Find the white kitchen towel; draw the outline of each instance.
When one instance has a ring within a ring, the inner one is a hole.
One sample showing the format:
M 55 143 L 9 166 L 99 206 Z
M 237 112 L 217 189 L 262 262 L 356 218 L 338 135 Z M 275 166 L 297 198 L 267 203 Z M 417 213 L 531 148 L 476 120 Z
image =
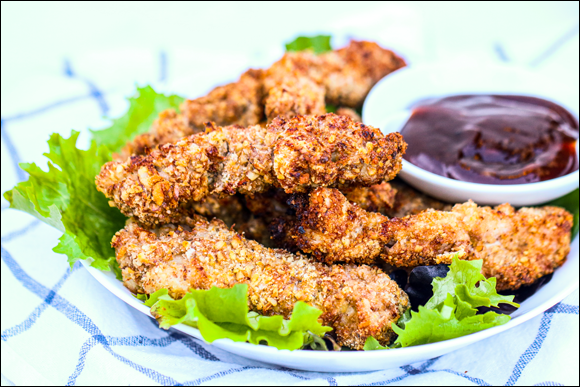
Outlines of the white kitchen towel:
M 577 291 L 543 314 L 508 331 L 441 357 L 417 364 L 377 372 L 350 374 L 329 374 L 294 371 L 261 364 L 230 354 L 173 330 L 165 331 L 158 328 L 155 321 L 134 310 L 107 291 L 78 263 L 71 272 L 64 256 L 52 252 L 60 233 L 28 215 L 7 208 L 7 202 L 2 198 L 1 219 L 1 362 L 2 384 L 11 382 L 17 385 L 108 384 L 130 385 L 145 384 L 179 385 L 244 384 L 373 385 L 396 384 L 557 385 L 578 385 L 579 301 Z M 208 47 L 146 47 L 109 39 L 100 46 L 89 39 L 93 46 L 53 54 L 44 46 L 38 50 L 51 59 L 31 58 L 36 51 L 24 45 L 22 58 L 5 59 L 5 9 L 3 4 L 2 34 L 1 191 L 6 191 L 27 175 L 16 166 L 23 161 L 46 165 L 43 154 L 50 133 L 58 132 L 68 137 L 72 128 L 82 132 L 81 141 L 88 140 L 87 128 L 99 128 L 108 124 L 105 116 L 116 117 L 128 107 L 125 98 L 133 93 L 135 84 L 152 83 L 158 90 L 176 92 L 189 97 L 201 95 L 215 85 L 232 80 L 248 66 L 265 66 L 283 52 L 280 45 L 273 46 L 272 41 L 283 42 L 286 37 L 274 30 L 265 37 L 264 50 L 253 50 L 249 34 L 247 48 L 240 42 L 237 52 Z M 534 27 L 535 45 L 529 41 L 530 28 L 494 36 L 487 31 L 479 41 L 447 43 L 466 24 L 438 23 L 425 12 L 406 5 L 394 4 L 380 8 L 327 17 L 318 29 L 331 32 L 338 42 L 354 36 L 387 41 L 414 63 L 447 60 L 474 58 L 478 60 L 532 62 L 540 71 L 549 72 L 566 79 L 578 79 L 578 26 L 571 20 L 545 12 Z M 37 39 L 53 38 L 57 46 L 59 25 L 42 31 Z M 237 15 L 231 4 L 221 22 L 233 21 Z M 26 14 L 34 20 L 40 20 L 41 8 Z M 171 19 L 159 17 L 161 31 L 170 24 Z M 81 29 L 80 19 L 70 19 L 71 26 Z M 11 39 L 6 50 L 10 55 L 16 44 Z M 104 16 L 92 13 L 86 23 Z M 196 23 L 202 26 L 209 21 L 199 18 Z M 405 32 L 394 37 L 393 31 Z M 498 10 L 486 9 L 491 15 Z

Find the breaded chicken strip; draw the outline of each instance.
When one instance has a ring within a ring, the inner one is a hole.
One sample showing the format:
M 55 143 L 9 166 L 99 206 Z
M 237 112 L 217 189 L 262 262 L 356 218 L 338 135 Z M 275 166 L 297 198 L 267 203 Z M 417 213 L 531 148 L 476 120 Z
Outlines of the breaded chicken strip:
M 146 133 L 138 135 L 124 147 L 120 154 L 114 159 L 122 161 L 133 155 L 141 155 L 146 153 L 147 149 L 152 149 L 161 144 L 173 143 L 189 135 L 203 131 L 207 122 L 211 121 L 218 125 L 239 125 L 246 126 L 255 125 L 263 121 L 264 111 L 262 103 L 263 96 L 262 91 L 262 84 L 263 70 L 250 69 L 242 75 L 238 81 L 224 86 L 217 87 L 206 96 L 191 100 L 185 100 L 180 107 L 182 114 L 178 114 L 172 109 L 164 111 L 154 123 L 150 131 Z
M 208 222 L 201 217 L 181 219 L 181 225 L 166 225 L 158 229 L 147 229 L 132 221 L 113 238 L 112 245 L 116 250 L 116 256 L 122 270 L 124 285 L 133 292 L 150 294 L 165 287 L 173 297 L 180 298 L 191 289 L 209 289 L 214 286 L 228 288 L 240 283 L 248 285 L 248 303 L 250 309 L 263 315 L 281 315 L 289 319 L 294 303 L 303 301 L 322 310 L 321 321 L 334 329 L 339 344 L 355 349 L 362 349 L 368 336 L 373 336 L 383 345 L 388 344 L 394 335 L 390 324 L 397 321 L 409 306 L 408 296 L 389 277 L 378 269 L 367 266 L 341 265 L 328 266 L 282 250 L 268 249 L 230 230 L 220 221 Z
M 380 259 L 393 266 L 410 267 L 451 262 L 451 258 L 456 254 L 466 258 L 473 255 L 471 242 L 460 215 L 454 213 L 435 211 L 426 211 L 414 216 L 390 220 L 381 214 L 367 211 L 352 203 L 337 189 L 319 188 L 307 195 L 296 195 L 290 202 L 297 212 L 297 221 L 288 225 L 285 231 L 287 243 L 289 236 L 293 239 L 293 243 L 301 250 L 329 263 L 339 262 L 373 264 Z
M 410 215 L 414 215 L 426 210 L 431 209 L 445 211 L 450 211 L 453 205 L 443 202 L 417 190 L 412 187 L 399 178 L 396 178 L 389 182 L 392 189 L 396 190 L 396 195 L 392 206 L 383 205 L 384 210 L 378 210 L 383 214 L 389 217 L 393 217 L 401 218 Z
M 337 108 L 336 113 L 338 115 L 345 116 L 349 117 L 352 121 L 357 122 L 362 122 L 362 119 L 360 115 L 354 109 L 346 107 L 341 107 Z
M 238 81 L 214 89 L 206 96 L 191 100 L 184 101 L 180 108 L 186 121 L 195 131 L 203 131 L 206 123 L 210 121 L 219 126 L 235 125 L 246 126 L 256 125 L 262 121 L 264 115 L 262 102 L 263 96 L 262 88 L 263 70 L 255 69 L 250 69 L 243 74 Z
M 155 148 L 158 144 L 162 144 L 175 142 L 194 133 L 194 129 L 188 125 L 185 119 L 182 115 L 178 114 L 172 109 L 167 109 L 159 114 L 159 116 L 154 122 L 150 131 L 136 136 L 133 140 L 126 144 L 119 154 L 114 155 L 114 159 L 118 161 L 124 161 L 133 155 L 141 155 L 146 153 L 150 150 Z
M 247 207 L 257 220 L 253 220 L 254 223 L 260 223 L 261 228 L 260 236 L 267 234 L 268 238 L 272 237 L 273 241 L 267 241 L 264 239 L 259 239 L 262 244 L 286 249 L 290 251 L 298 251 L 292 240 L 287 241 L 286 228 L 288 223 L 293 221 L 296 215 L 294 210 L 287 203 L 292 194 L 286 194 L 284 190 L 275 188 L 264 193 L 252 195 L 246 195 L 245 202 Z M 386 207 L 391 208 L 394 204 L 394 199 L 397 191 L 388 184 L 384 182 L 368 187 L 342 188 L 341 190 L 350 202 L 356 204 L 363 209 L 373 212 L 382 212 Z M 250 239 L 258 240 L 253 235 L 255 234 L 250 231 L 247 235 Z M 245 230 L 236 228 L 236 230 Z
M 264 105 L 265 113 L 269 121 L 279 116 L 284 116 L 289 117 L 297 115 L 321 115 L 326 113 L 325 96 L 325 92 L 324 88 L 306 77 L 292 77 L 288 76 L 281 79 L 266 91 L 266 96 L 264 100 Z
M 516 211 L 511 205 L 505 204 L 495 208 L 479 207 L 472 201 L 454 206 L 450 212 L 444 211 L 428 210 L 407 217 L 389 219 L 377 213 L 367 212 L 352 204 L 337 190 L 320 188 L 312 192 L 309 198 L 305 196 L 296 196 L 293 203 L 297 211 L 297 222 L 285 224 L 282 234 L 287 245 L 292 243 L 301 250 L 329 263 L 341 261 L 357 263 L 374 263 L 378 258 L 395 267 L 411 267 L 441 263 L 450 263 L 450 259 L 456 252 L 464 259 L 484 259 L 482 273 L 487 277 L 496 277 L 498 290 L 515 289 L 530 284 L 563 264 L 570 249 L 570 232 L 573 222 L 573 216 L 565 210 L 557 207 L 525 208 Z
M 392 209 L 395 205 L 395 201 L 398 191 L 392 187 L 390 183 L 383 182 L 369 187 L 358 187 L 342 189 L 341 191 L 346 197 L 349 202 L 356 204 L 362 209 L 371 212 L 378 212 L 383 214 Z
M 383 48 L 374 42 L 364 41 L 351 41 L 347 47 L 323 55 L 328 67 L 336 70 L 328 72 L 323 81 L 326 89 L 326 102 L 336 106 L 358 107 L 362 106 L 363 102 L 371 88 L 381 79 L 392 72 L 407 65 L 404 60 L 391 51 Z
M 516 289 L 522 286 L 531 284 L 542 276 L 549 274 L 564 263 L 570 250 L 571 236 L 570 232 L 573 222 L 573 216 L 565 210 L 558 207 L 522 208 L 517 211 L 507 203 L 493 209 L 489 207 L 479 207 L 472 201 L 454 206 L 452 211 L 462 216 L 463 221 L 467 227 L 475 248 L 475 258 L 484 260 L 482 272 L 486 277 L 497 277 L 497 290 Z
M 237 125 L 246 126 L 257 125 L 267 118 L 270 123 L 276 116 L 315 115 L 325 114 L 325 102 L 331 105 L 349 107 L 360 107 L 369 91 L 380 79 L 399 68 L 405 66 L 405 62 L 391 51 L 382 48 L 375 43 L 362 41 L 352 41 L 346 48 L 318 55 L 308 51 L 286 53 L 283 58 L 266 70 L 251 69 L 244 73 L 238 81 L 214 89 L 206 96 L 191 100 L 184 101 L 180 108 L 182 113 L 171 120 L 160 116 L 159 125 L 155 124 L 149 133 L 139 135 L 124 148 L 118 159 L 123 160 L 132 155 L 140 155 L 145 153 L 146 149 L 152 149 L 158 145 L 177 141 L 190 134 L 203 131 L 206 123 L 212 121 L 218 126 Z M 355 121 L 360 121 L 360 117 L 353 111 L 342 111 L 336 112 L 341 115 L 348 115 Z
M 225 127 L 209 127 L 206 132 L 190 136 L 174 144 L 163 145 L 146 156 L 133 157 L 125 162 L 110 162 L 104 165 L 96 179 L 97 188 L 102 192 L 127 216 L 136 216 L 143 224 L 173 223 L 177 218 L 180 210 L 190 202 L 201 200 L 211 193 L 231 195 L 235 193 L 250 194 L 264 192 L 272 186 L 284 189 L 287 193 L 305 192 L 314 187 L 347 187 L 355 185 L 370 185 L 393 178 L 400 170 L 402 156 L 406 149 L 406 144 L 399 133 L 383 135 L 380 130 L 360 123 L 354 123 L 346 117 L 327 114 L 320 116 L 300 116 L 276 119 L 265 128 L 258 126 L 243 128 L 237 126 Z
M 292 52 L 286 53 L 282 59 L 272 65 L 267 71 L 265 85 L 267 90 L 282 77 L 292 74 L 296 77 L 306 77 L 318 84 L 324 86 L 326 103 L 336 106 L 360 107 L 372 87 L 383 77 L 396 70 L 405 66 L 404 60 L 389 50 L 383 48 L 374 42 L 360 41 L 351 41 L 347 47 L 317 55 L 309 51 Z
M 367 187 L 350 187 L 342 188 L 341 191 L 351 203 L 356 204 L 363 209 L 372 212 L 383 212 L 383 209 L 393 207 L 395 203 L 396 189 L 392 188 L 390 184 L 385 182 Z M 247 207 L 253 214 L 272 219 L 285 215 L 295 215 L 295 211 L 289 207 L 288 201 L 292 196 L 281 189 L 274 188 L 264 193 L 252 195 L 245 195 L 245 202 Z

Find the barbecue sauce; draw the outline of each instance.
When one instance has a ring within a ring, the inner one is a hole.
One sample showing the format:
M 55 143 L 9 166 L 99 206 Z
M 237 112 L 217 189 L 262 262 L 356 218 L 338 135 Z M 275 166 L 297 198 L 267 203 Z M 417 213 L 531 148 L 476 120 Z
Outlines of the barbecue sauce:
M 564 108 L 552 102 L 534 97 L 509 95 L 459 95 L 421 101 L 413 106 L 411 116 L 400 132 L 409 146 L 404 158 L 418 167 L 439 175 L 462 181 L 489 184 L 519 184 L 550 180 L 570 173 L 578 169 L 578 159 L 575 148 L 578 137 L 578 120 Z

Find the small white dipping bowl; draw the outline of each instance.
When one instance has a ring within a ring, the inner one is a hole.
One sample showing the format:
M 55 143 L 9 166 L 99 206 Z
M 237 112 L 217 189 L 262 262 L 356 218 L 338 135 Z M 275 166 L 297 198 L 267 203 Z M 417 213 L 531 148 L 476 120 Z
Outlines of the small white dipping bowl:
M 410 106 L 423 99 L 431 97 L 441 97 L 464 94 L 495 94 L 532 96 L 552 101 L 564 107 L 578 119 L 579 105 L 579 96 L 575 94 L 573 88 L 560 84 L 541 75 L 522 68 L 497 65 L 430 65 L 428 66 L 413 66 L 401 69 L 381 80 L 370 92 L 363 105 L 363 122 L 368 125 L 379 127 L 384 133 L 397 132 L 402 129 L 410 114 Z M 424 192 L 439 199 L 455 203 L 464 202 L 472 198 L 477 204 L 496 205 L 508 202 L 515 206 L 526 206 L 540 204 L 560 197 L 579 187 L 579 171 L 551 180 L 535 183 L 508 185 L 497 185 L 466 182 L 452 179 L 429 172 L 403 160 L 403 166 L 400 176 L 411 185 Z M 578 156 L 578 140 L 575 147 Z

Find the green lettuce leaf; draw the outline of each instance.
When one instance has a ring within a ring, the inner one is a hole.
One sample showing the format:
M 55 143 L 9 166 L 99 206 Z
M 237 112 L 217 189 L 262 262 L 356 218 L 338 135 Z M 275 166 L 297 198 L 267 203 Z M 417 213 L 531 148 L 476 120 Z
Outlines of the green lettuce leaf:
M 116 119 L 112 119 L 112 125 L 106 129 L 98 130 L 91 130 L 93 138 L 97 144 L 106 146 L 113 152 L 117 152 L 129 141 L 139 134 L 147 132 L 151 127 L 160 112 L 167 109 L 172 108 L 179 111 L 179 105 L 183 102 L 184 98 L 174 95 L 167 96 L 156 92 L 149 86 L 138 88 L 136 96 L 128 99 L 129 103 L 129 108 L 126 114 Z
M 247 301 L 247 284 L 238 284 L 231 288 L 227 289 L 213 287 L 209 290 L 192 290 L 182 298 L 178 300 L 173 299 L 165 289 L 155 292 L 146 299 L 144 304 L 151 307 L 151 312 L 157 319 L 161 327 L 165 329 L 181 323 L 198 328 L 204 339 L 210 343 L 218 339 L 227 338 L 239 342 L 249 342 L 254 344 L 265 343 L 276 348 L 292 350 L 302 348 L 306 345 L 315 346 L 326 348 L 324 342 L 320 337 L 332 329 L 321 325 L 318 321 L 321 311 L 302 302 L 295 304 L 290 320 L 284 320 L 282 316 L 273 316 L 267 317 L 249 311 Z
M 337 107 L 334 105 L 326 104 L 326 112 L 329 113 L 336 113 Z
M 469 303 L 471 307 L 475 308 L 483 306 L 493 306 L 497 307 L 499 303 L 506 303 L 517 307 L 519 305 L 513 302 L 514 296 L 507 296 L 499 295 L 496 290 L 496 279 L 492 278 L 486 279 L 481 273 L 483 260 L 472 261 L 460 260 L 456 255 L 453 259 L 449 272 L 445 278 L 435 278 L 432 283 L 434 295 L 429 300 L 424 307 L 428 309 L 436 309 L 444 303 L 449 295 L 456 296 L 463 301 Z
M 313 50 L 314 53 L 318 54 L 330 51 L 332 50 L 331 43 L 330 45 L 331 36 L 327 35 L 319 35 L 310 37 L 303 36 L 297 37 L 294 41 L 290 42 L 285 45 L 287 51 L 294 51 Z
M 406 316 L 397 324 L 393 324 L 393 329 L 399 335 L 393 346 L 405 347 L 442 341 L 466 335 L 506 323 L 510 320 L 510 316 L 500 314 L 490 311 L 483 314 L 477 314 L 477 308 L 483 306 L 497 306 L 504 303 L 519 307 L 513 300 L 514 296 L 503 296 L 496 292 L 496 278 L 486 279 L 481 273 L 482 261 L 468 261 L 460 260 L 456 254 L 445 278 L 435 278 L 432 283 L 434 294 L 424 306 L 419 306 L 418 312 L 410 311 L 410 316 Z
M 68 139 L 54 133 L 48 141 L 49 152 L 44 155 L 49 159 L 47 171 L 43 170 L 35 164 L 21 163 L 20 167 L 29 174 L 29 179 L 16 185 L 13 189 L 4 193 L 4 197 L 10 202 L 10 207 L 28 213 L 64 233 L 53 251 L 67 255 L 71 267 L 78 259 L 90 259 L 93 267 L 103 270 L 113 270 L 120 279 L 120 273 L 114 252 L 110 245 L 113 235 L 124 226 L 126 218 L 115 208 L 109 206 L 108 201 L 103 194 L 97 191 L 94 180 L 102 165 L 111 159 L 111 154 L 118 151 L 126 142 L 137 134 L 147 130 L 159 112 L 169 107 L 177 107 L 182 100 L 181 97 L 158 94 L 150 87 L 139 88 L 136 97 L 129 99 L 130 105 L 127 114 L 113 121 L 110 127 L 101 131 L 93 131 L 93 140 L 88 150 L 80 150 L 76 145 L 79 133 L 74 130 Z
M 424 306 L 419 306 L 418 312 L 408 310 L 392 327 L 398 337 L 390 347 L 381 346 L 376 339 L 370 337 L 365 344 L 364 350 L 376 350 L 412 346 L 442 341 L 463 336 L 506 323 L 510 320 L 510 316 L 500 314 L 490 311 L 484 314 L 477 314 L 477 308 L 484 306 L 488 307 L 493 306 L 497 307 L 500 303 L 504 303 L 519 307 L 517 303 L 513 302 L 514 296 L 506 296 L 498 294 L 496 290 L 496 278 L 486 279 L 481 273 L 482 261 L 468 261 L 460 260 L 456 254 L 445 278 L 435 278 L 432 283 L 433 295 Z
M 389 347 L 380 345 L 380 344 L 374 337 L 370 336 L 371 337 L 368 337 L 363 348 L 364 351 L 378 350 L 382 350 L 389 349 Z
M 490 311 L 484 314 L 476 315 L 477 310 L 473 308 L 467 303 L 458 298 L 448 294 L 442 305 L 434 309 L 429 309 L 420 305 L 418 312 L 411 312 L 411 319 L 403 329 L 393 324 L 394 331 L 399 335 L 395 343 L 395 346 L 399 345 L 405 347 L 437 342 L 451 339 L 467 335 L 476 332 L 507 323 L 510 319 L 509 316 L 495 313 Z
M 78 259 L 91 259 L 93 267 L 103 270 L 116 269 L 115 254 L 110 245 L 112 236 L 124 226 L 125 218 L 117 209 L 109 206 L 108 201 L 96 188 L 94 180 L 102 165 L 110 159 L 109 148 L 97 146 L 94 142 L 88 150 L 80 150 L 75 146 L 80 132 L 73 131 L 68 139 L 54 133 L 48 141 L 49 152 L 44 155 L 49 159 L 48 171 L 44 171 L 35 164 L 20 163 L 21 168 L 29 173 L 29 179 L 16 185 L 12 190 L 6 192 L 4 196 L 10 203 L 11 208 L 22 210 L 63 232 L 60 242 L 53 250 L 58 253 L 66 254 L 71 267 Z
M 573 227 L 571 231 L 573 239 L 579 233 L 580 201 L 580 192 L 578 188 L 576 190 L 564 196 L 547 203 L 543 204 L 542 206 L 548 205 L 561 207 L 572 213 L 574 217 Z

